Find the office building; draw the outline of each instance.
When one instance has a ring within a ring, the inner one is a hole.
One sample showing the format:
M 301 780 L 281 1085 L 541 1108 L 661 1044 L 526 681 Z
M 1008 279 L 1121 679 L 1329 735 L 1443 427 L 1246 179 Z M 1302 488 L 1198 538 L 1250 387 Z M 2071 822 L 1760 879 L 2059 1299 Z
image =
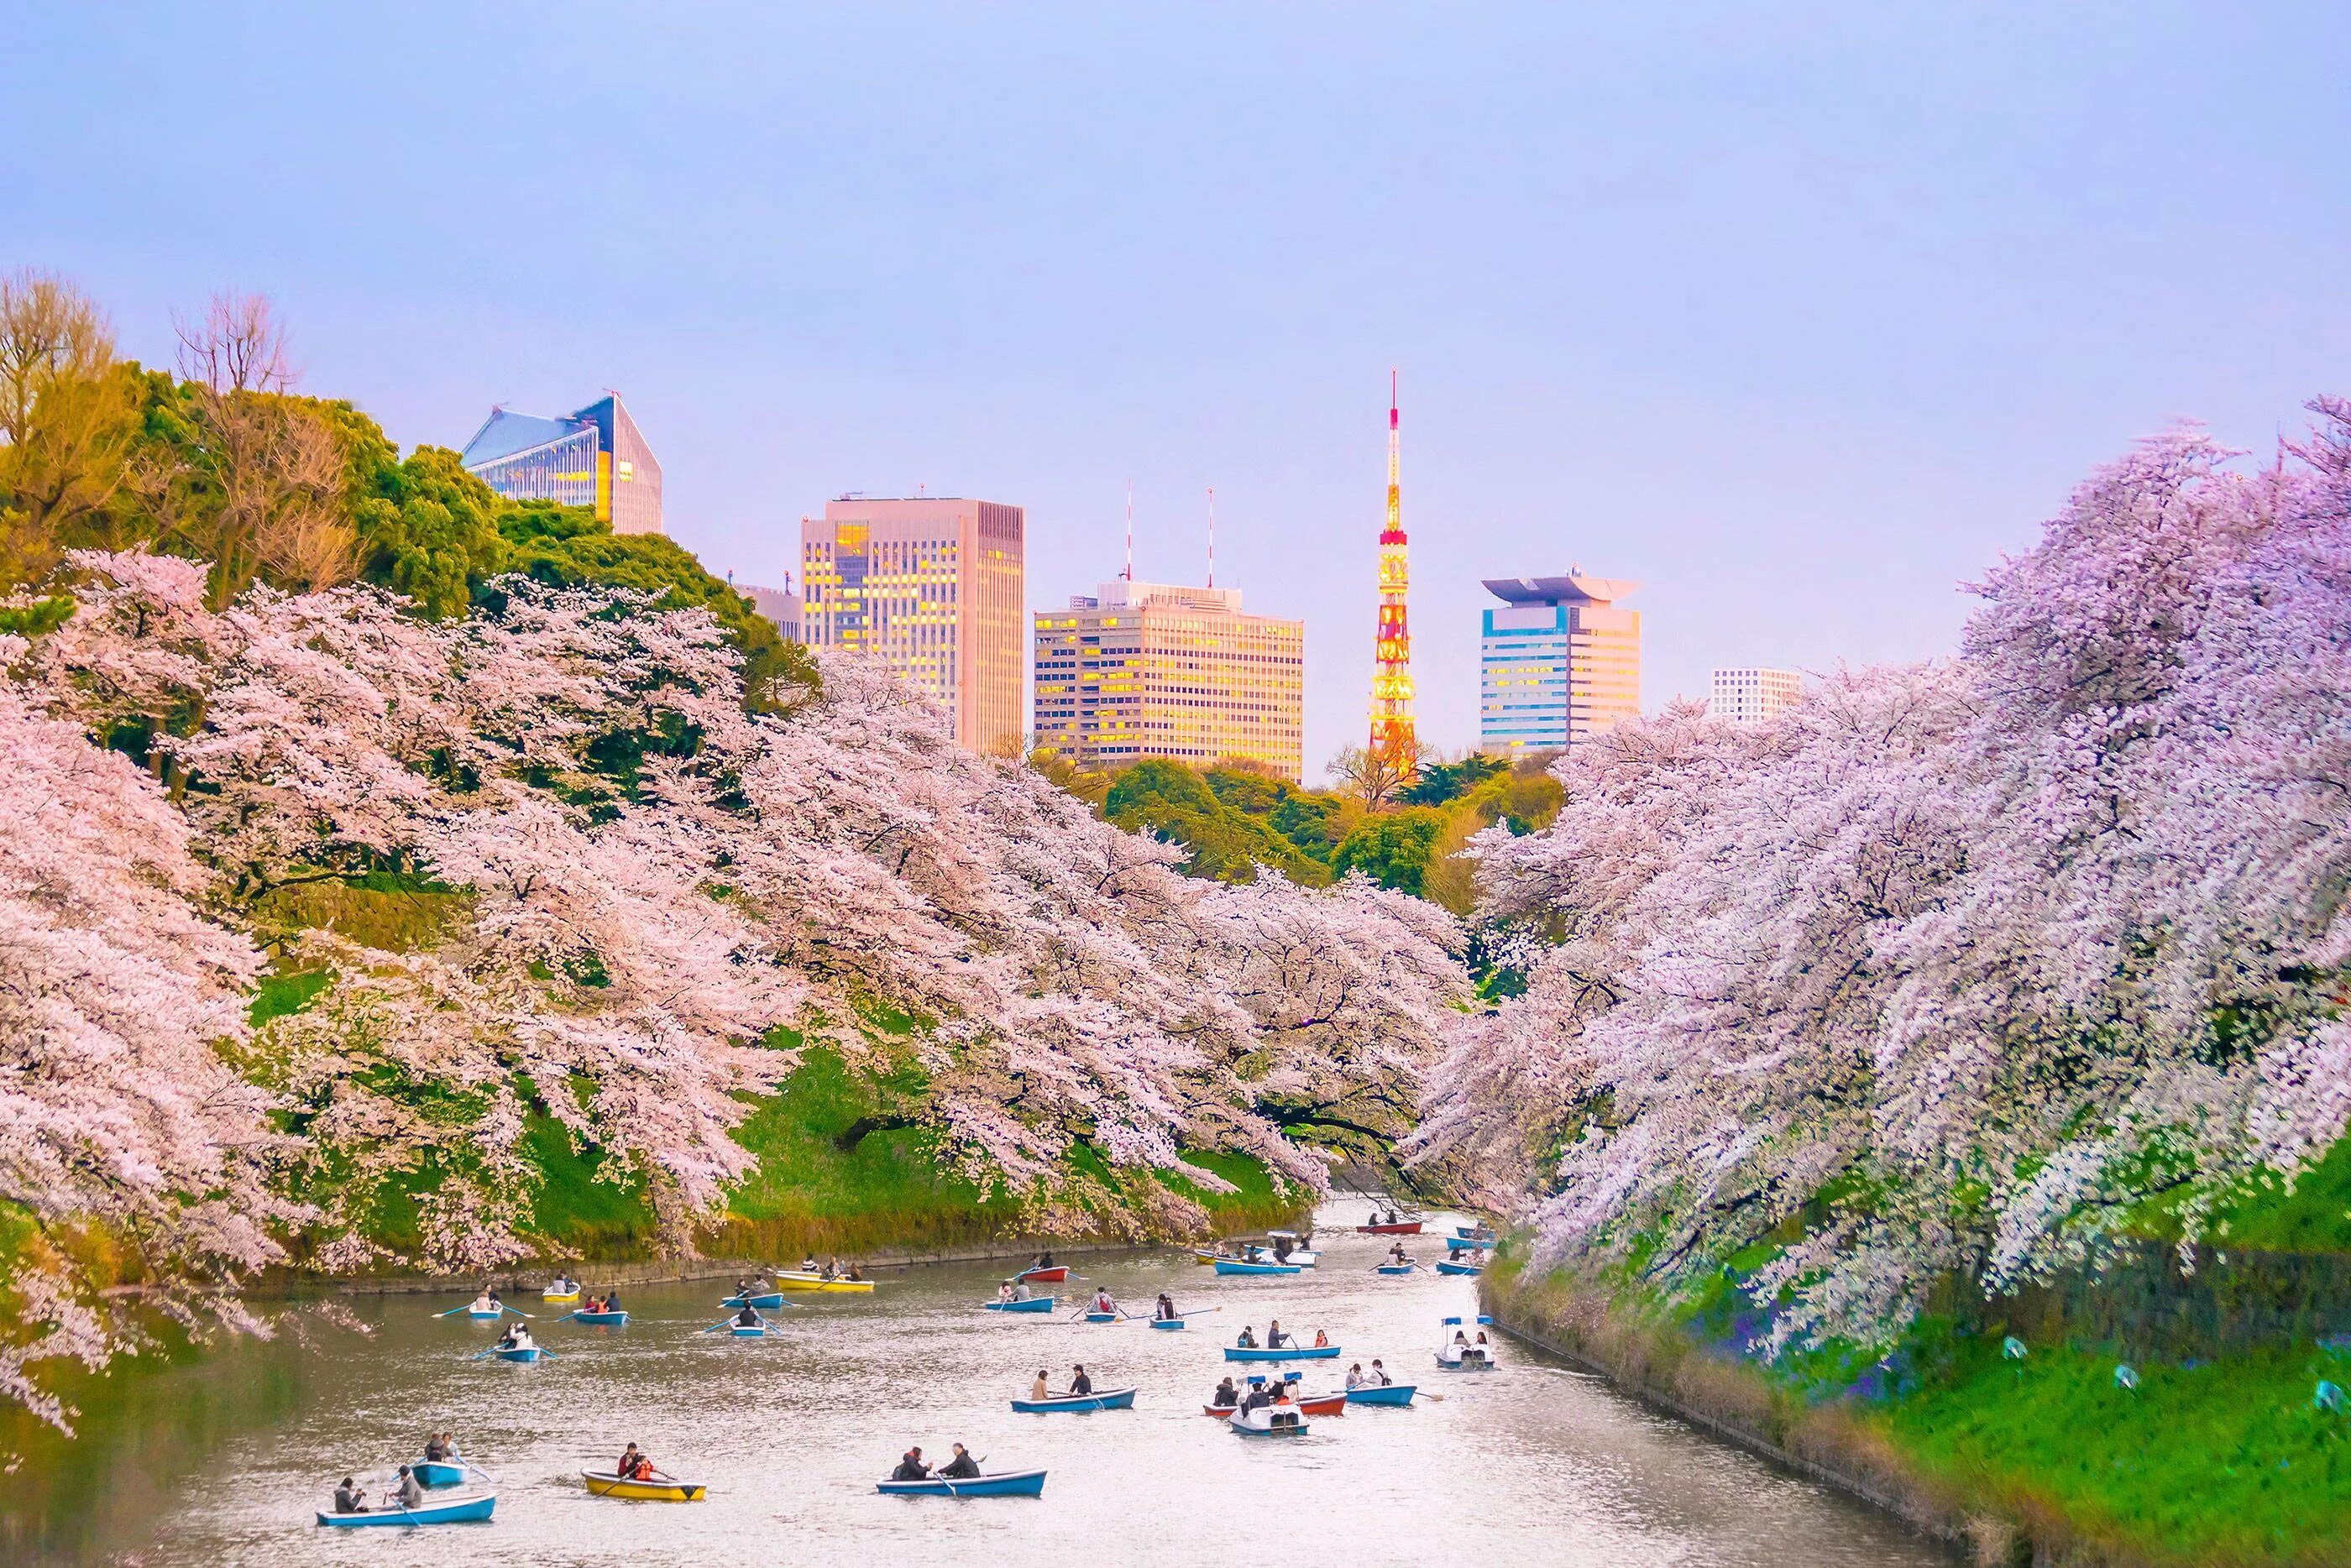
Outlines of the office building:
M 544 499 L 590 508 L 619 535 L 663 532 L 662 471 L 648 444 L 616 393 L 606 398 L 565 416 L 549 418 L 496 408 L 461 452 L 461 463 L 501 494 L 519 499 Z
M 1565 576 L 1487 580 L 1483 586 L 1504 604 L 1484 611 L 1481 647 L 1480 747 L 1490 754 L 1505 756 L 1564 748 L 1602 733 L 1639 711 L 1640 616 L 1618 605 L 1640 586 L 1635 581 L 1589 577 L 1573 566 Z
M 737 591 L 751 600 L 757 612 L 772 622 L 787 641 L 801 641 L 801 596 L 789 590 L 748 585 L 737 585 Z
M 1019 506 L 960 498 L 870 499 L 850 495 L 827 504 L 823 518 L 801 520 L 801 640 L 811 647 L 853 649 L 872 653 L 947 711 L 956 742 L 974 751 L 997 752 L 1019 743 L 1027 664 L 1023 637 L 1025 514 Z
M 1294 784 L 1301 778 L 1303 621 L 1243 613 L 1239 590 L 1149 584 L 1123 578 L 1102 586 L 1093 597 L 1072 597 L 1067 608 L 1034 614 L 1035 741 L 1089 767 L 1120 768 L 1146 758 L 1168 758 L 1204 767 L 1236 760 L 1263 764 Z
M 1756 723 L 1769 721 L 1797 701 L 1802 694 L 1802 680 L 1800 672 L 1777 669 L 1746 667 L 1713 670 L 1708 714 L 1740 723 Z

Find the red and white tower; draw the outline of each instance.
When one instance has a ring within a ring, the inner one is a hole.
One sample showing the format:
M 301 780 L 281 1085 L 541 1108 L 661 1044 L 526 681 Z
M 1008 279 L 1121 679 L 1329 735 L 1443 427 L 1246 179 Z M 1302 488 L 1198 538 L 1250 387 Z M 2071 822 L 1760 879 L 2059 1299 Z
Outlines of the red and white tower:
M 1413 711 L 1414 684 L 1410 670 L 1407 614 L 1408 565 L 1407 541 L 1400 513 L 1400 438 L 1395 373 L 1392 369 L 1385 524 L 1379 540 L 1379 601 L 1372 698 L 1369 748 L 1374 756 L 1387 759 L 1402 777 L 1416 774 L 1417 754 Z

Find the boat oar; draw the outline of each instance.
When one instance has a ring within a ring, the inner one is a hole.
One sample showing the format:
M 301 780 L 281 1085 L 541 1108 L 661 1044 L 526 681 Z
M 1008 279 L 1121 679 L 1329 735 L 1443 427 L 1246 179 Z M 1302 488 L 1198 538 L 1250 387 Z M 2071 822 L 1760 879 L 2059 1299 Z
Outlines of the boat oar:
M 466 1358 L 469 1361 L 477 1361 L 485 1358 L 496 1353 L 497 1346 L 493 1346 Z
M 448 1310 L 430 1314 L 435 1318 L 444 1318 L 470 1310 L 471 1303 L 467 1303 Z
M 576 1318 L 579 1314 L 576 1308 L 573 1312 L 568 1313 L 550 1321 L 553 1323 L 559 1323 Z
M 502 1311 L 512 1313 L 518 1317 L 528 1319 L 533 1315 L 509 1306 L 506 1306 L 502 1304 Z
M 734 1321 L 731 1317 L 697 1331 L 701 1334 L 706 1334 L 731 1326 Z

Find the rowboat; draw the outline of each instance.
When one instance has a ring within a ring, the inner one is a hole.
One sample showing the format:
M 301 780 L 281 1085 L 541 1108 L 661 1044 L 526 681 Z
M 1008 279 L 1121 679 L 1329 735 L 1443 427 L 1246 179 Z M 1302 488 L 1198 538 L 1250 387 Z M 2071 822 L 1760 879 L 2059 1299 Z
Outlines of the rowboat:
M 1121 1321 L 1121 1314 L 1115 1312 L 1087 1311 L 1082 1320 L 1090 1324 L 1110 1324 Z
M 1294 1406 L 1262 1406 L 1256 1408 L 1237 1411 L 1228 1421 L 1228 1429 L 1238 1435 L 1253 1437 L 1301 1437 L 1308 1434 L 1309 1425 L 1303 1414 Z
M 1270 1347 L 1228 1346 L 1224 1348 L 1224 1358 L 1228 1361 L 1242 1362 L 1266 1362 L 1297 1359 L 1334 1359 L 1342 1354 L 1342 1348 L 1336 1345 L 1312 1346 L 1289 1345 L 1278 1348 Z
M 1416 1271 L 1416 1265 L 1413 1263 L 1398 1264 L 1390 1263 L 1377 1266 L 1375 1272 L 1379 1274 L 1388 1276 L 1400 1276 L 1408 1275 Z
M 1449 1253 L 1468 1251 L 1485 1251 L 1494 1246 L 1495 1239 L 1489 1236 L 1482 1239 L 1458 1235 L 1443 1238 Z
M 738 1294 L 724 1299 L 721 1303 L 724 1307 L 738 1310 L 747 1304 L 758 1309 L 779 1309 L 785 1305 L 783 1294 L 779 1291 L 747 1295 Z
M 835 1276 L 829 1279 L 821 1274 L 798 1271 L 780 1272 L 776 1277 L 781 1289 L 789 1293 L 823 1292 L 850 1293 L 871 1293 L 875 1287 L 872 1280 L 852 1280 Z
M 574 1322 L 592 1325 L 620 1325 L 627 1324 L 629 1314 L 624 1309 L 595 1312 L 578 1311 L 570 1314 Z
M 1463 1224 L 1455 1226 L 1454 1236 L 1475 1240 L 1481 1245 L 1492 1245 L 1496 1238 L 1495 1233 L 1489 1228 L 1481 1224 Z
M 1298 1408 L 1308 1417 L 1316 1417 L 1343 1416 L 1347 1400 L 1346 1391 L 1341 1390 L 1327 1394 L 1313 1396 L 1299 1396 L 1296 1400 Z
M 1180 1317 L 1173 1318 L 1155 1318 L 1151 1320 L 1151 1327 L 1156 1330 L 1181 1331 L 1186 1327 L 1186 1320 Z
M 535 1363 L 549 1353 L 543 1348 L 536 1345 L 511 1347 L 494 1347 L 494 1354 L 499 1360 L 527 1365 Z
M 1055 1308 L 1055 1298 L 1049 1295 L 1024 1301 L 982 1303 L 986 1310 L 1012 1313 L 1050 1314 Z
M 1418 1220 L 1356 1226 L 1357 1234 L 1395 1235 L 1418 1234 L 1422 1229 L 1422 1221 Z
M 1133 1408 L 1137 1389 L 1131 1386 L 1123 1389 L 1102 1390 L 1087 1395 L 1070 1395 L 1042 1400 L 1013 1399 L 1010 1407 L 1017 1413 L 1057 1413 Z
M 468 1310 L 465 1314 L 468 1319 L 477 1321 L 500 1319 L 504 1314 L 506 1310 L 503 1306 L 486 1311 Z
M 1022 1271 L 1014 1277 L 1018 1280 L 1038 1282 L 1063 1282 L 1068 1279 L 1068 1265 L 1055 1265 L 1035 1267 Z
M 612 1472 L 581 1472 L 586 1487 L 593 1495 L 643 1501 L 689 1501 L 704 1500 L 705 1491 L 705 1483 L 655 1480 L 626 1480 Z
M 754 1324 L 733 1324 L 729 1325 L 732 1337 L 746 1338 L 765 1337 L 768 1326 L 764 1323 Z
M 543 1302 L 555 1303 L 577 1302 L 580 1299 L 581 1292 L 579 1287 L 575 1286 L 568 1290 L 559 1291 L 554 1287 L 549 1287 L 542 1291 L 541 1298 Z
M 1214 1250 L 1208 1249 L 1194 1248 L 1193 1253 L 1196 1262 L 1204 1266 L 1213 1264 L 1227 1255 Z
M 1409 1384 L 1360 1386 L 1346 1391 L 1347 1401 L 1353 1404 L 1384 1406 L 1409 1406 L 1416 1392 L 1416 1386 Z
M 418 1459 L 411 1462 L 411 1472 L 423 1488 L 432 1489 L 446 1488 L 460 1484 L 465 1477 L 465 1466 L 455 1463 Z
M 877 1490 L 883 1494 L 971 1497 L 1040 1495 L 1047 1472 L 1041 1469 L 1029 1471 L 998 1473 L 967 1480 L 955 1480 L 934 1478 L 922 1480 L 902 1481 L 884 1479 L 877 1483 Z
M 1221 1406 L 1210 1404 L 1204 1406 L 1204 1414 L 1211 1417 L 1228 1418 L 1238 1410 L 1238 1406 Z
M 1219 1275 L 1293 1275 L 1301 1272 L 1301 1265 L 1252 1262 L 1221 1258 L 1214 1261 L 1215 1272 Z
M 1442 1275 L 1476 1277 L 1482 1274 L 1484 1265 L 1477 1263 L 1466 1263 L 1448 1261 L 1438 1261 L 1435 1266 L 1437 1272 Z
M 495 1494 L 486 1493 L 473 1497 L 455 1499 L 414 1509 L 392 1509 L 350 1513 L 319 1511 L 315 1515 L 319 1525 L 337 1527 L 409 1526 L 490 1520 L 496 1501 Z

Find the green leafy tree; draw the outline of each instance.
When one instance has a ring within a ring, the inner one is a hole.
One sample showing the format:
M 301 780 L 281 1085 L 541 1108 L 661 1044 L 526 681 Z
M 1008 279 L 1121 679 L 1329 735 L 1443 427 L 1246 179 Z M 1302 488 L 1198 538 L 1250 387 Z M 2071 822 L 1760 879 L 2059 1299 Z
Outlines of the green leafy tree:
M 1422 894 L 1431 862 L 1436 858 L 1447 824 L 1446 813 L 1432 807 L 1408 807 L 1364 819 L 1339 846 L 1331 868 L 1339 876 L 1359 869 L 1386 888 L 1417 896 Z
M 1227 803 L 1202 775 L 1181 763 L 1157 758 L 1134 765 L 1117 776 L 1105 797 L 1102 814 L 1107 820 L 1131 830 L 1149 828 L 1185 846 L 1191 852 L 1184 868 L 1188 875 L 1234 882 L 1253 882 L 1259 864 L 1272 866 L 1295 881 L 1311 886 L 1325 885 L 1331 878 L 1329 869 L 1258 816 Z M 1250 784 L 1270 782 L 1238 774 Z

